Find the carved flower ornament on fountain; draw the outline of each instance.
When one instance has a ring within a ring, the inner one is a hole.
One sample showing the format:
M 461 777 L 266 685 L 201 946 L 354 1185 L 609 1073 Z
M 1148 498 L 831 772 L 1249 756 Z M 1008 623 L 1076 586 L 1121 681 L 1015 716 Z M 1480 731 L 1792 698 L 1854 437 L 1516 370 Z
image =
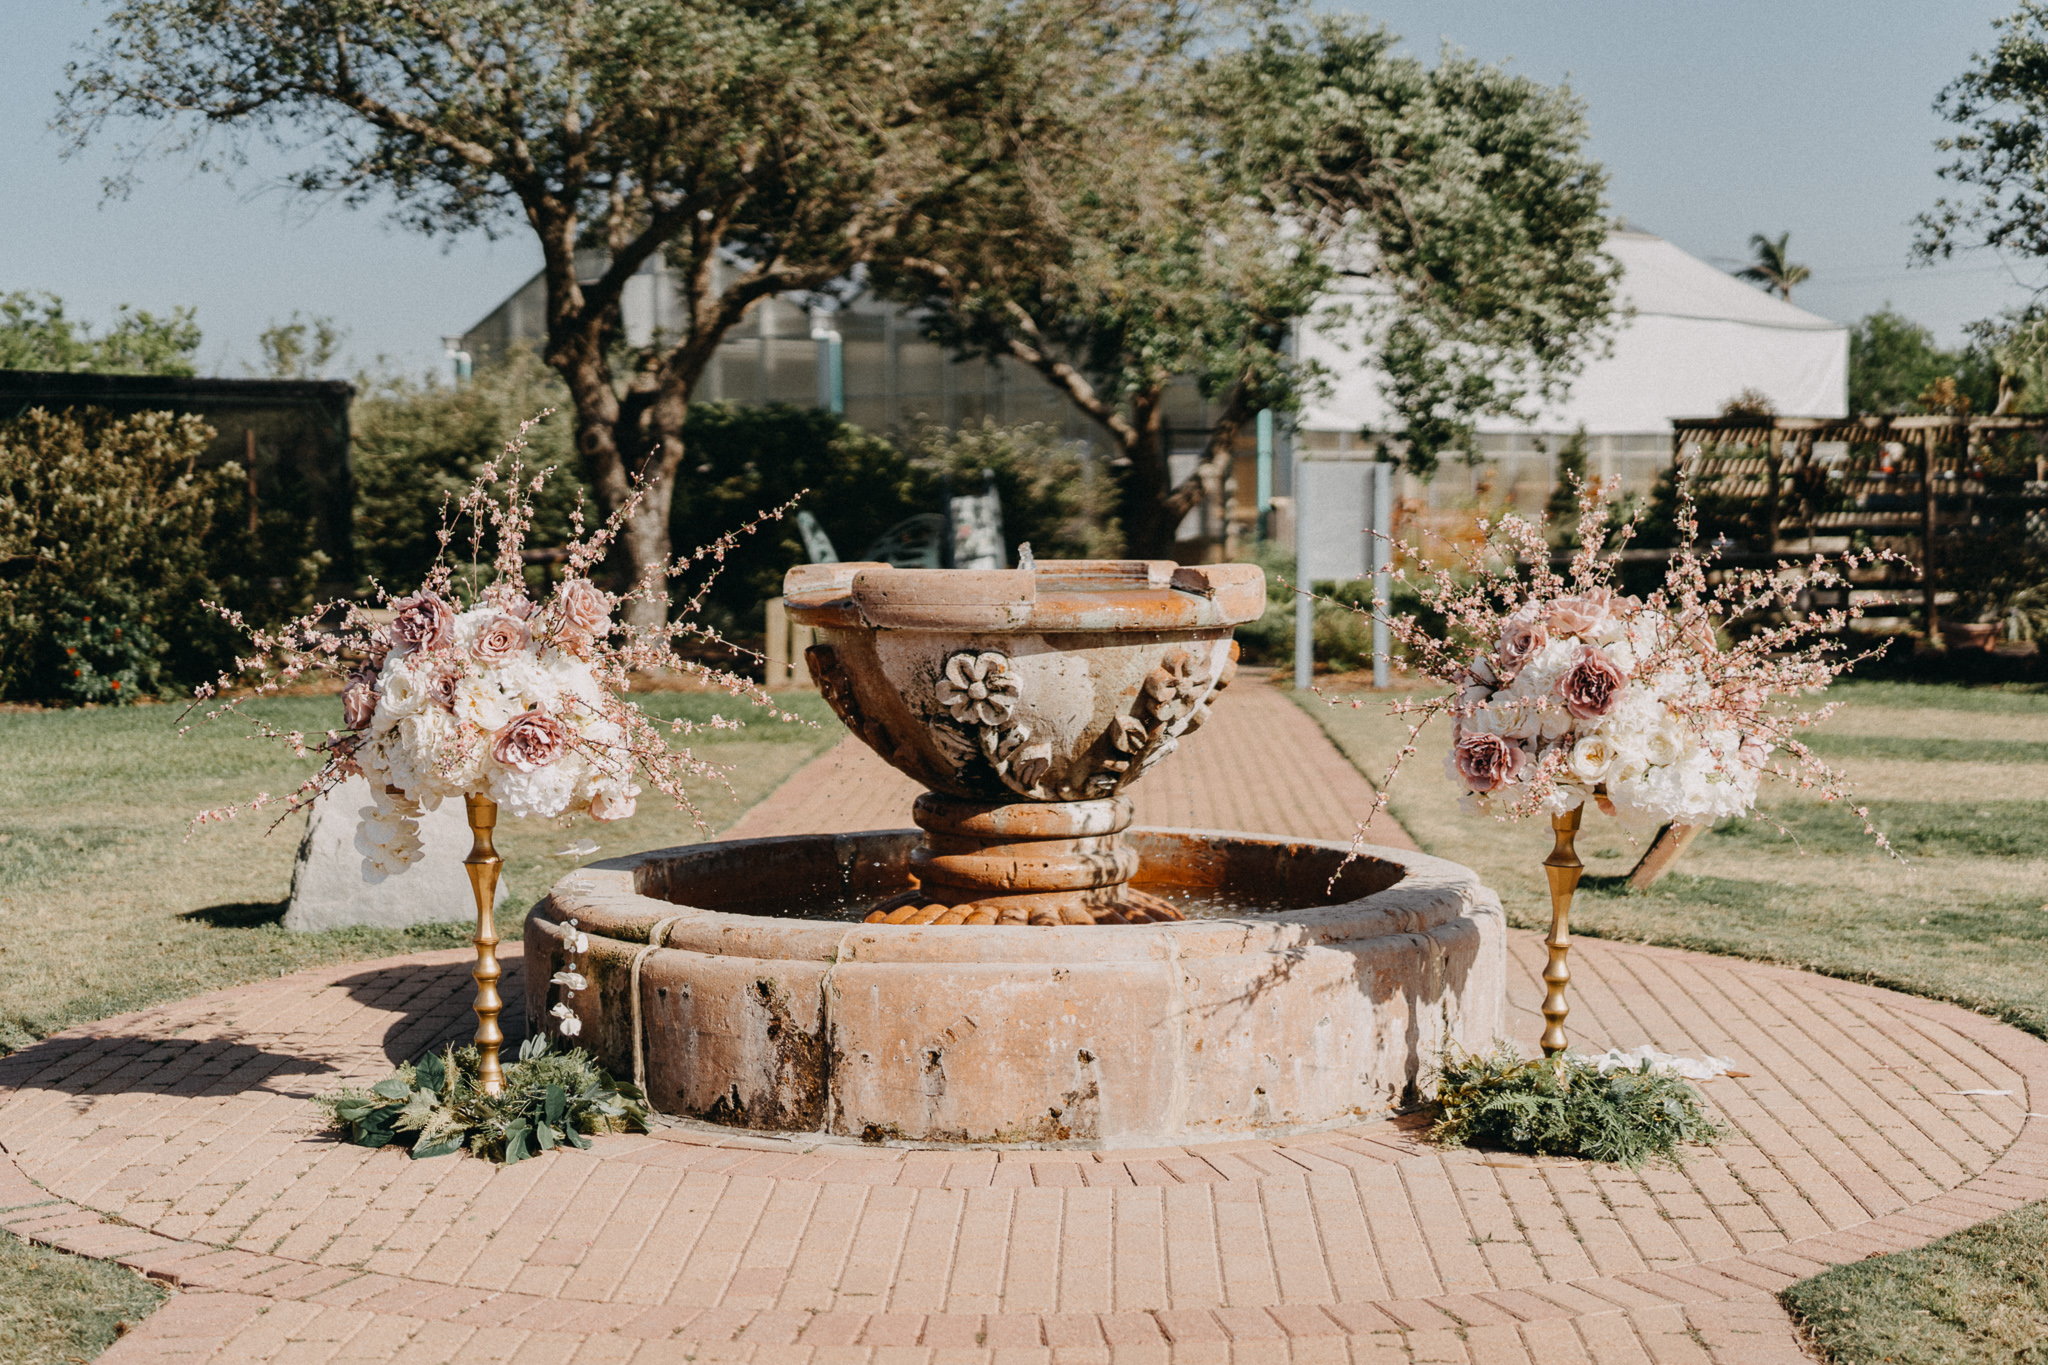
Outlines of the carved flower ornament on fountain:
M 1130 887 L 1138 858 L 1121 837 L 1132 816 L 1124 790 L 1196 729 L 1235 671 L 1234 625 L 1257 619 L 1266 605 L 1263 572 L 1254 565 L 1177 566 L 1168 561 L 1042 561 L 1032 570 L 966 571 L 907 570 L 866 563 L 808 565 L 791 570 L 784 584 L 792 618 L 819 631 L 806 661 L 825 698 L 853 733 L 891 764 L 929 788 L 912 810 L 926 840 L 913 856 L 917 886 L 874 907 L 869 922 L 929 924 L 1127 924 L 1182 918 L 1170 903 Z

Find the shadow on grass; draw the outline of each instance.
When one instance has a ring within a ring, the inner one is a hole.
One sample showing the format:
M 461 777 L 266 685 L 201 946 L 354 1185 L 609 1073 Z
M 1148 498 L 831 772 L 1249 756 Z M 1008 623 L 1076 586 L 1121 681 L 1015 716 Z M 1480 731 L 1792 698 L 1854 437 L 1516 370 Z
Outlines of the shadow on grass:
M 216 928 L 257 928 L 280 923 L 290 903 L 285 900 L 271 902 L 249 902 L 227 903 L 203 907 L 180 913 L 179 919 Z

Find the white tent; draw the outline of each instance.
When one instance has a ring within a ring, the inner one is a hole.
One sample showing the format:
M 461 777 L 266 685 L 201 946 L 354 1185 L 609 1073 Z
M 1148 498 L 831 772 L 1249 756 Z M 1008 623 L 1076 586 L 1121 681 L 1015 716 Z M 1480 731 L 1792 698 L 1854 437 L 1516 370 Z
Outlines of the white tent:
M 1725 402 L 1747 388 L 1766 394 L 1781 414 L 1809 417 L 1846 416 L 1847 328 L 1750 286 L 1649 233 L 1620 230 L 1611 233 L 1606 248 L 1622 267 L 1619 298 L 1633 313 L 1619 325 L 1611 355 L 1589 358 L 1566 401 L 1541 413 L 1533 424 L 1490 418 L 1479 423 L 1481 434 L 1568 433 L 1581 427 L 1592 437 L 1668 437 L 1672 418 L 1717 415 Z M 1377 372 L 1363 361 L 1356 321 L 1325 330 L 1305 327 L 1301 353 L 1321 361 L 1335 376 L 1328 395 L 1305 409 L 1298 424 L 1305 433 L 1346 433 L 1387 429 L 1388 419 Z

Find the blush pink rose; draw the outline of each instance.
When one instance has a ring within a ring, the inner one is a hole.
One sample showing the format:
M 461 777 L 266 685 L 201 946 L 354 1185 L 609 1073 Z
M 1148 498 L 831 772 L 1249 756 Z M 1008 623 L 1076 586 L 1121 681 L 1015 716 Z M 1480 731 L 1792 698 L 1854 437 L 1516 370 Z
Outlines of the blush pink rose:
M 452 638 L 455 613 L 449 605 L 433 593 L 423 592 L 394 602 L 395 618 L 385 629 L 392 646 L 402 649 L 427 651 L 444 647 Z
M 1580 721 L 1604 717 L 1612 710 L 1628 681 L 1627 675 L 1600 649 L 1583 645 L 1578 657 L 1558 685 L 1559 694 L 1571 715 Z
M 525 622 L 510 615 L 500 615 L 487 622 L 479 633 L 471 650 L 479 661 L 487 665 L 502 664 L 524 651 L 531 642 L 531 631 Z
M 1601 588 L 1582 595 L 1560 597 L 1551 604 L 1547 618 L 1550 629 L 1560 634 L 1586 636 L 1599 629 L 1608 619 L 1612 594 L 1610 589 Z
M 501 765 L 522 772 L 532 772 L 552 764 L 560 758 L 567 745 L 568 731 L 561 722 L 539 710 L 530 710 L 517 715 L 493 736 L 490 755 Z
M 631 817 L 636 811 L 636 797 L 607 790 L 600 790 L 592 794 L 588 809 L 594 819 L 607 822 Z
M 568 627 L 592 636 L 602 635 L 609 631 L 611 624 L 611 604 L 609 596 L 587 579 L 566 580 L 556 592 L 565 623 Z
M 354 730 L 365 730 L 373 719 L 377 702 L 375 675 L 367 671 L 359 671 L 351 674 L 342 694 L 345 727 Z
M 1455 766 L 1472 791 L 1481 794 L 1491 793 L 1514 779 L 1523 766 L 1526 756 L 1517 744 L 1498 735 L 1481 733 L 1462 736 L 1456 743 L 1454 754 Z
M 1495 667 L 1503 681 L 1510 680 L 1550 642 L 1544 623 L 1532 615 L 1518 612 L 1505 621 L 1495 655 Z

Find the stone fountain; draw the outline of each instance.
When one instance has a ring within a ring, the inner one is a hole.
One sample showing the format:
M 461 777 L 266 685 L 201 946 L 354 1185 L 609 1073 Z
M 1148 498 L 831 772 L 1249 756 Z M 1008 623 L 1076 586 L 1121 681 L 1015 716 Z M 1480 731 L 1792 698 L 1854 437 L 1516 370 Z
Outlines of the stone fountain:
M 1383 1115 L 1419 1103 L 1418 1083 L 1446 1046 L 1483 1049 L 1501 1032 L 1506 962 L 1499 902 L 1465 867 L 1410 852 L 1223 832 L 1132 828 L 1127 788 L 1198 729 L 1236 670 L 1232 629 L 1264 610 L 1264 575 L 1253 565 L 1182 567 L 1159 561 L 1065 561 L 1014 571 L 905 570 L 863 563 L 798 567 L 784 585 L 792 616 L 819 631 L 806 661 L 834 712 L 868 747 L 927 788 L 910 813 L 919 829 L 736 841 L 653 851 L 586 867 L 559 883 L 526 923 L 527 981 L 549 980 L 569 918 L 590 936 L 586 991 L 532 990 L 526 1008 L 536 1030 L 559 999 L 583 1019 L 581 1041 L 615 1072 L 641 1079 L 656 1110 L 712 1124 L 870 1141 L 1130 1146 L 1279 1133 Z M 1209 917 L 1187 919 L 1174 900 L 1207 903 Z

